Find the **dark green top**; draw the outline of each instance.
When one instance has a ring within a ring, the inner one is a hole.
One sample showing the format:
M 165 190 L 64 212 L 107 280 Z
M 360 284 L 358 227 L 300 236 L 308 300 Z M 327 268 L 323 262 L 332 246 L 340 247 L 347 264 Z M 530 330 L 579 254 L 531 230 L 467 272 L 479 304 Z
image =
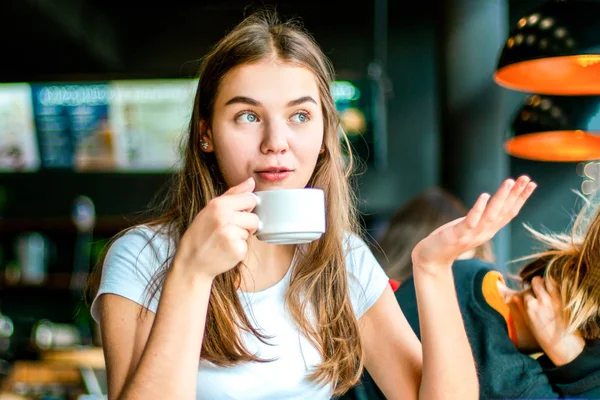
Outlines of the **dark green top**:
M 519 352 L 508 336 L 508 330 L 504 317 L 488 305 L 483 296 L 482 289 L 483 278 L 489 272 L 494 270 L 493 266 L 477 259 L 455 261 L 453 267 L 454 279 L 461 311 L 479 374 L 480 399 L 510 399 L 523 398 L 536 399 L 573 397 L 589 399 L 600 399 L 600 346 L 598 341 L 587 344 L 582 354 L 570 363 L 558 368 L 544 355 L 537 360 Z M 420 331 L 414 284 L 412 278 L 404 282 L 395 293 L 397 299 L 410 325 L 420 339 Z M 361 384 L 342 398 L 346 400 L 379 399 L 385 398 L 366 372 Z

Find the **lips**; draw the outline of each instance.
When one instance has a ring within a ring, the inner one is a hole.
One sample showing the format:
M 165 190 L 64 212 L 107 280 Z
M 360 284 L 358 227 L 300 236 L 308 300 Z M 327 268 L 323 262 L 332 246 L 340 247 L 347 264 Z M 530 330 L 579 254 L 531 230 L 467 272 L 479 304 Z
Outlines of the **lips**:
M 271 167 L 260 170 L 256 171 L 259 177 L 267 181 L 280 181 L 285 179 L 294 171 L 284 167 Z

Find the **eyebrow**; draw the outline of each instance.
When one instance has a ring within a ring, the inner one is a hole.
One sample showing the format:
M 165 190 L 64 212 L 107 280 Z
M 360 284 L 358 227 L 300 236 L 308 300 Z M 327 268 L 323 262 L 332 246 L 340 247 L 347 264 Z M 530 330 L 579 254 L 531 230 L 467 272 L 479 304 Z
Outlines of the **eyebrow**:
M 317 102 L 310 96 L 304 96 L 294 100 L 290 101 L 287 105 L 289 107 L 293 107 L 307 102 L 311 102 L 317 105 Z
M 238 103 L 251 105 L 254 106 L 260 106 L 259 102 L 251 98 L 243 96 L 235 96 L 225 103 L 226 106 L 229 105 Z
M 225 106 L 238 103 L 251 105 L 252 106 L 261 106 L 261 103 L 251 98 L 243 96 L 235 96 L 225 103 Z M 291 101 L 287 103 L 287 107 L 292 107 L 308 102 L 313 102 L 316 106 L 317 102 L 310 96 L 304 96 L 297 99 Z

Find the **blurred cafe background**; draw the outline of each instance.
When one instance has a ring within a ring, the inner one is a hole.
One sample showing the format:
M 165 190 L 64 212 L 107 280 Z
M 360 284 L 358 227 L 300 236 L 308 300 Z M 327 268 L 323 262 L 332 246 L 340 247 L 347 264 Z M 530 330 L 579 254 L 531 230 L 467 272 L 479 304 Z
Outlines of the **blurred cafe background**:
M 494 191 L 505 177 L 527 174 L 540 185 L 517 219 L 493 240 L 500 270 L 514 272 L 520 265 L 508 262 L 531 251 L 533 243 L 522 226 L 523 222 L 540 229 L 564 230 L 580 201 L 573 191 L 593 196 L 600 173 L 600 142 L 594 131 L 600 130 L 600 29 L 598 0 L 521 0 L 325 1 L 179 0 L 150 7 L 149 3 L 88 0 L 5 0 L 0 3 L 0 223 L 0 399 L 97 399 L 107 392 L 98 330 L 82 300 L 84 282 L 110 237 L 140 220 L 151 201 L 177 169 L 177 141 L 189 119 L 199 58 L 249 11 L 264 4 L 274 5 L 283 16 L 299 16 L 333 62 L 337 76 L 331 87 L 343 126 L 363 167 L 356 184 L 362 220 L 368 233 L 375 239 L 395 210 L 420 191 L 441 185 L 470 206 L 480 193 Z

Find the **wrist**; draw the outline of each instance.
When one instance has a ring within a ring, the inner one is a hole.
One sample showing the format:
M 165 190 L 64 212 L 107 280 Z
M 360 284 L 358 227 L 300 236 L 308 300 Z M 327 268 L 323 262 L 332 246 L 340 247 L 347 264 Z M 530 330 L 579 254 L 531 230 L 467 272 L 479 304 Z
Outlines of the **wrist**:
M 169 269 L 168 274 L 174 280 L 183 284 L 193 290 L 198 289 L 198 290 L 211 289 L 214 277 L 207 275 L 188 265 L 182 259 L 175 257 L 171 266 Z
M 547 345 L 541 346 L 548 358 L 558 367 L 569 363 L 576 359 L 582 352 L 585 346 L 585 341 L 582 336 L 577 333 L 573 333 L 564 336 L 560 341 Z
M 442 277 L 446 277 L 451 274 L 452 267 L 452 263 L 444 262 L 417 262 L 413 261 L 413 274 L 425 277 L 437 278 Z

